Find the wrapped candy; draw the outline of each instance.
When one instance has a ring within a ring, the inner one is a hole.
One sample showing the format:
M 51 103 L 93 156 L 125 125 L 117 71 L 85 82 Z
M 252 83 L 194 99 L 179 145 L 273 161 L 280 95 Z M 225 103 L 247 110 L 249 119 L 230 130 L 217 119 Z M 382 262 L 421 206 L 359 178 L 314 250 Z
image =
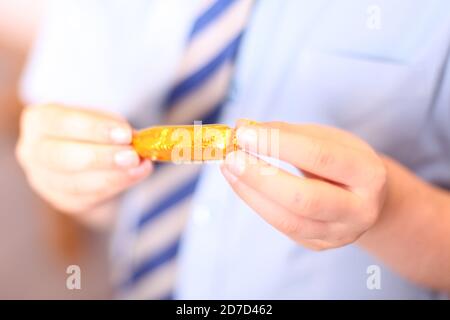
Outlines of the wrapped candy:
M 156 161 L 187 162 L 199 162 L 215 160 L 223 160 L 228 153 L 237 149 L 235 135 L 235 130 L 225 125 L 219 124 L 213 124 L 209 125 L 192 125 L 160 126 L 152 127 L 136 132 L 133 138 L 133 145 L 138 154 L 142 157 Z

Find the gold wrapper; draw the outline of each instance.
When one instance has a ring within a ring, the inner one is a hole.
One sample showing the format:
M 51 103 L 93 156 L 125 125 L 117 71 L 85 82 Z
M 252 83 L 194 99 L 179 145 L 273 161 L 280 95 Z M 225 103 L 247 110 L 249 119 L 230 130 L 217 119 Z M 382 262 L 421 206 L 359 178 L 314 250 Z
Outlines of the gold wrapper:
M 217 160 L 223 160 L 228 152 L 232 151 L 237 149 L 234 130 L 225 125 L 217 124 L 209 125 L 196 125 L 162 126 L 152 127 L 136 132 L 133 138 L 133 145 L 138 154 L 142 157 L 157 161 L 190 162 Z

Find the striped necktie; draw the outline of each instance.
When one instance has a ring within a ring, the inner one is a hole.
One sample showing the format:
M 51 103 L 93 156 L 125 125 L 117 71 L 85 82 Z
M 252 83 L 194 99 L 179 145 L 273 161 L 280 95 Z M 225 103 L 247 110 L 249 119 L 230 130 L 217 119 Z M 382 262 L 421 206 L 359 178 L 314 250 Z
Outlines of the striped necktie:
M 202 0 L 200 13 L 194 24 L 172 88 L 169 92 L 163 107 L 166 123 L 175 124 L 190 124 L 197 119 L 205 123 L 213 123 L 217 121 L 226 99 L 235 60 L 238 49 L 250 11 L 253 0 Z M 126 298 L 149 299 L 171 299 L 176 271 L 176 258 L 182 232 L 190 206 L 190 200 L 199 179 L 200 166 L 195 164 L 181 165 L 164 164 L 158 166 L 153 175 L 139 187 L 137 197 L 142 199 L 145 204 L 134 231 L 136 234 L 133 249 L 133 260 L 130 277 L 126 279 L 123 286 Z

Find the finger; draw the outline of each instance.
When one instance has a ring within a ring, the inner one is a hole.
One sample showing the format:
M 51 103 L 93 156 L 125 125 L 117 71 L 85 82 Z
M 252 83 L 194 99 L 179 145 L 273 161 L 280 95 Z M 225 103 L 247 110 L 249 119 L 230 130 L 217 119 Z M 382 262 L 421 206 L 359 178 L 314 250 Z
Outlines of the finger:
M 70 108 L 58 105 L 47 104 L 47 105 L 32 106 L 26 109 L 23 115 L 23 126 L 26 134 L 36 135 L 36 131 L 43 135 L 64 139 L 68 139 L 89 142 L 109 144 L 130 144 L 132 139 L 132 129 L 126 121 L 117 116 L 81 109 Z
M 318 239 L 323 240 L 333 236 L 335 233 L 335 225 L 327 222 L 313 220 L 293 214 L 280 205 L 264 196 L 241 181 L 222 165 L 221 169 L 224 176 L 236 193 L 256 212 L 266 221 L 278 230 L 296 241 L 300 241 L 312 239 Z
M 224 164 L 225 168 L 236 176 L 240 181 L 258 192 L 262 195 L 268 198 L 282 206 L 287 210 L 295 214 L 308 218 L 324 221 L 345 221 L 359 212 L 362 204 L 360 198 L 345 189 L 329 183 L 320 180 L 304 178 L 293 175 L 282 169 L 275 167 L 264 161 L 242 151 L 237 151 L 228 155 Z
M 252 122 L 252 124 L 261 124 L 266 127 L 277 129 L 282 127 L 289 131 L 311 136 L 320 139 L 326 139 L 332 141 L 337 144 L 361 150 L 368 151 L 373 153 L 372 148 L 368 144 L 361 140 L 356 138 L 353 134 L 335 127 L 331 127 L 323 125 L 315 124 L 301 124 L 301 125 L 278 121 L 272 121 L 270 122 L 258 123 Z M 242 123 L 242 127 L 246 123 Z
M 300 126 L 294 131 L 291 127 L 280 124 L 276 128 L 262 124 L 254 125 L 240 127 L 237 131 L 237 141 L 239 146 L 243 149 L 263 155 L 277 158 L 290 163 L 300 169 L 317 175 L 329 180 L 349 186 L 357 186 L 365 184 L 372 179 L 374 173 L 369 171 L 375 159 L 372 154 L 336 143 L 331 140 L 317 137 L 302 131 Z
M 104 194 L 114 194 L 118 191 L 124 189 L 145 177 L 151 172 L 152 167 L 149 161 L 143 161 L 138 167 L 127 170 L 116 170 L 94 171 L 68 174 L 64 174 L 43 168 L 36 170 L 36 179 L 40 179 L 45 182 L 46 187 L 53 190 L 69 194 L 76 196 L 81 195 L 88 195 L 88 194 L 100 196 Z
M 136 152 L 128 146 L 91 144 L 80 142 L 75 142 L 64 140 L 51 139 L 47 138 L 39 141 L 33 146 L 35 159 L 42 165 L 49 168 L 57 171 L 70 172 L 79 172 L 89 170 L 101 170 L 120 169 L 136 167 L 140 164 L 140 159 Z
M 95 172 L 88 174 L 82 174 L 64 175 L 42 169 L 32 171 L 27 177 L 32 187 L 48 201 L 53 205 L 64 211 L 71 212 L 80 212 L 85 210 L 90 207 L 97 205 L 106 200 L 109 199 L 145 178 L 153 170 L 150 161 L 143 161 L 139 167 L 127 170 L 128 172 L 115 171 L 111 172 Z

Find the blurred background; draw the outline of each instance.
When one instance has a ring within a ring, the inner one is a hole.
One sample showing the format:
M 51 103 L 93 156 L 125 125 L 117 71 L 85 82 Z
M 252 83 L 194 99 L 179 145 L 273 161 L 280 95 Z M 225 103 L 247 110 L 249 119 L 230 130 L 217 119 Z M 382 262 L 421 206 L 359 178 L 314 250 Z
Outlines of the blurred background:
M 14 150 L 17 137 L 19 117 L 23 107 L 18 96 L 18 87 L 22 68 L 26 60 L 27 53 L 33 42 L 45 0 L 0 0 L 0 299 L 102 299 L 111 297 L 108 281 L 107 259 L 108 251 L 108 234 L 90 230 L 50 208 L 32 193 L 27 184 L 24 175 L 15 161 Z M 74 264 L 81 267 L 81 290 L 70 290 L 66 289 L 67 267 Z

